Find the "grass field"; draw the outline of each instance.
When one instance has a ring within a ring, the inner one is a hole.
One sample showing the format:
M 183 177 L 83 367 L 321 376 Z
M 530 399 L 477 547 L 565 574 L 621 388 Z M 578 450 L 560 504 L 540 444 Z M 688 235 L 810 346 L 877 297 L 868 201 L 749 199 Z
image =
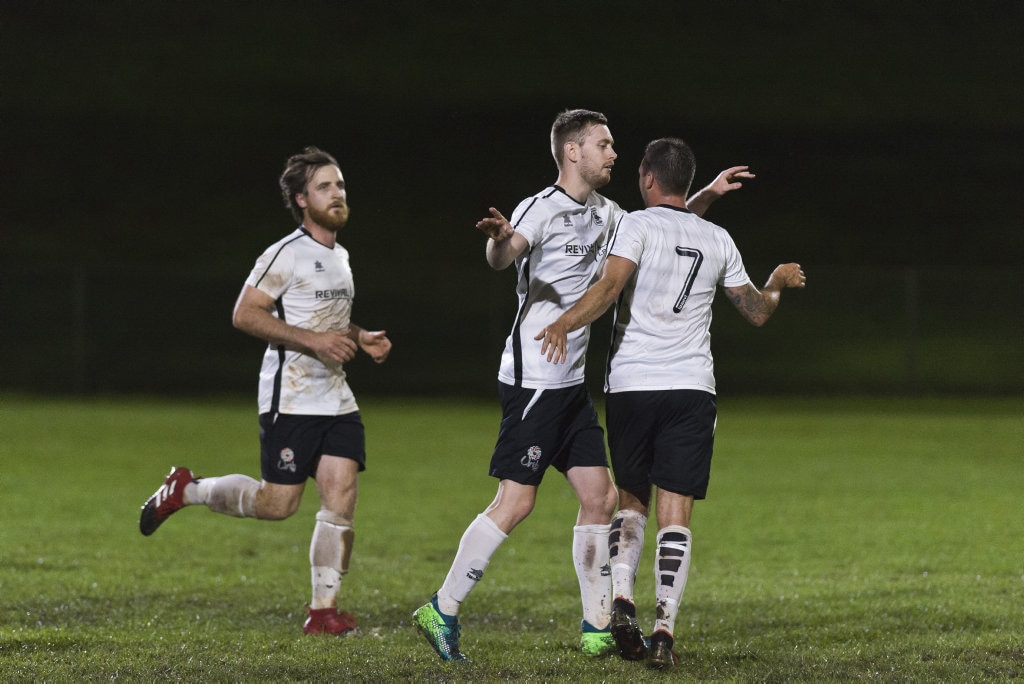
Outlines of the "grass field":
M 410 613 L 438 588 L 465 526 L 489 501 L 496 485 L 485 473 L 498 419 L 496 403 L 368 398 L 361 402 L 369 440 L 369 469 L 361 480 L 353 566 L 342 587 L 342 605 L 359 616 L 363 635 L 344 639 L 303 637 L 300 628 L 308 595 L 308 540 L 316 504 L 310 490 L 298 515 L 278 523 L 226 518 L 197 507 L 182 511 L 149 539 L 137 533 L 137 510 L 172 465 L 188 465 L 201 474 L 258 473 L 254 408 L 248 402 L 111 400 L 81 402 L 0 395 L 0 680 L 257 681 L 610 681 L 614 680 L 907 681 L 1003 680 L 1024 677 L 1024 399 L 722 399 L 710 498 L 696 506 L 694 560 L 676 632 L 682 666 L 667 676 L 618 659 L 586 660 L 577 651 L 580 607 L 569 551 L 575 502 L 562 478 L 550 473 L 534 513 L 498 551 L 485 577 L 463 607 L 463 645 L 471 664 L 442 664 L 410 625 Z M 653 592 L 650 540 L 636 590 L 643 625 L 650 626 Z

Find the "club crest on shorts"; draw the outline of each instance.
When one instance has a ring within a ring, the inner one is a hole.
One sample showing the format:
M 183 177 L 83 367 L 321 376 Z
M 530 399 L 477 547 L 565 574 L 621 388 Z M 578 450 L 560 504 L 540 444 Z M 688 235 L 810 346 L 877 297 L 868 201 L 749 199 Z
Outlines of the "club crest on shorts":
M 295 456 L 293 451 L 289 448 L 283 448 L 280 453 L 280 457 L 277 465 L 278 469 L 284 471 L 296 472 Z
M 531 446 L 521 460 L 521 464 L 528 469 L 534 472 L 538 471 L 542 451 L 539 446 Z

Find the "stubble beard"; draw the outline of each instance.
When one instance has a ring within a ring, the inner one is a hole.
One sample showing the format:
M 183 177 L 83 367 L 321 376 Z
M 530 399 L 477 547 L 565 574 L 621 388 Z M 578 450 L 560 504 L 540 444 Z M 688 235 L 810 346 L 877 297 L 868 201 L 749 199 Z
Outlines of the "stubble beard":
M 584 176 L 584 180 L 595 190 L 606 186 L 611 180 L 611 169 L 606 169 L 602 166 L 595 170 L 587 172 Z

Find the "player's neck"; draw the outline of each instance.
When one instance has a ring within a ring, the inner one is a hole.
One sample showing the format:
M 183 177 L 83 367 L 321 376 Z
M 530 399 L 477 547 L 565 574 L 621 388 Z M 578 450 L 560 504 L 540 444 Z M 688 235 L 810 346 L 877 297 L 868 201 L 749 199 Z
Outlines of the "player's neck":
M 585 203 L 590 194 L 596 189 L 593 186 L 579 177 L 570 177 L 563 173 L 558 176 L 556 184 L 571 197 L 581 204 Z
M 683 209 L 687 208 L 685 196 L 681 197 L 677 195 L 649 195 L 646 204 L 647 207 L 662 206 L 669 206 Z
M 306 231 L 318 242 L 323 245 L 333 249 L 337 241 L 337 232 L 325 228 L 314 222 L 306 220 L 303 225 Z

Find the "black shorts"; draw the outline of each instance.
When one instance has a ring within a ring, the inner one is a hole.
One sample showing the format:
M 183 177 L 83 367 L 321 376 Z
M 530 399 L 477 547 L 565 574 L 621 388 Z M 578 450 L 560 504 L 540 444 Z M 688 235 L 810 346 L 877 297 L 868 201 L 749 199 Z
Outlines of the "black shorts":
M 546 469 L 551 466 L 564 473 L 572 467 L 585 466 L 607 467 L 608 463 L 604 440 L 604 433 L 585 385 L 581 384 L 566 388 L 542 390 L 521 388 L 499 382 L 499 392 L 503 413 L 498 439 L 490 462 L 490 475 L 500 479 L 508 479 L 524 485 L 539 486 Z
M 326 455 L 348 458 L 357 461 L 360 471 L 365 470 L 365 438 L 360 412 L 334 416 L 278 414 L 275 421 L 271 412 L 259 416 L 260 429 L 262 479 L 275 484 L 302 484 L 309 478 L 315 477 L 320 457 Z
M 666 390 L 662 391 L 632 391 L 606 394 L 606 413 L 612 466 L 617 486 L 641 498 L 648 494 L 652 485 L 682 495 L 704 500 L 708 488 L 717 414 L 715 395 L 702 390 Z

